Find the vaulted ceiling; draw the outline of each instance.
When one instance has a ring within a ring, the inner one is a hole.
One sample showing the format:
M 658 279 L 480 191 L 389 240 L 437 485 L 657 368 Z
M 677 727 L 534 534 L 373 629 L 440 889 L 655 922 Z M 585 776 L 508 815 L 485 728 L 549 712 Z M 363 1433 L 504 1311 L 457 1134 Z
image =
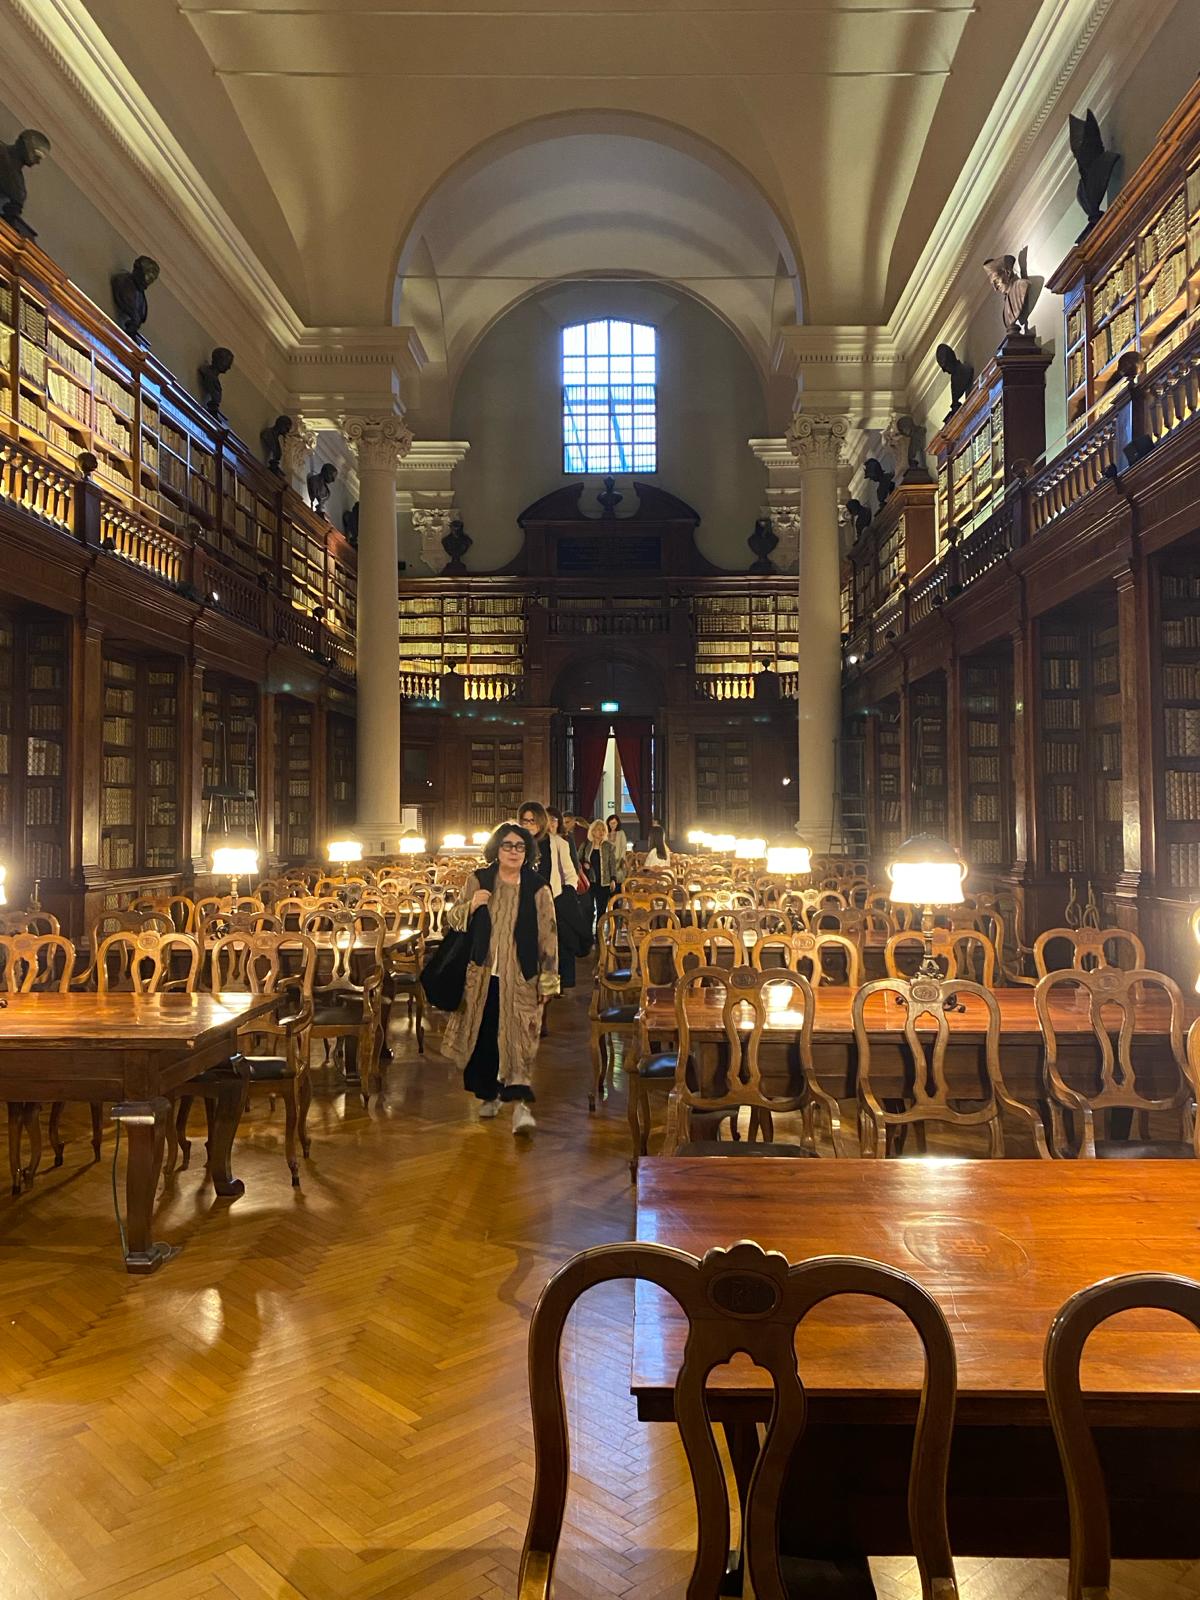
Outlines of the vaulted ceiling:
M 412 315 L 450 367 L 492 319 L 540 279 L 605 271 L 685 281 L 732 322 L 761 360 L 777 322 L 876 324 L 887 319 L 1039 11 L 1051 0 L 432 0 L 179 0 L 71 0 L 85 7 L 304 322 L 316 326 L 365 327 Z

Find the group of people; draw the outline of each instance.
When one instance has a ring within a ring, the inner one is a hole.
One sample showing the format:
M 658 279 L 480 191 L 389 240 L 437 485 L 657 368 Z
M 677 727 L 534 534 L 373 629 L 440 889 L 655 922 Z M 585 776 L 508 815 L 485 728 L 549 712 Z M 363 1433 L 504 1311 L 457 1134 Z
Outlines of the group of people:
M 590 821 L 528 799 L 519 807 L 517 820 L 496 827 L 483 850 L 485 865 L 469 878 L 460 899 L 446 915 L 449 928 L 469 938 L 467 974 L 462 1003 L 449 1019 L 442 1041 L 441 1052 L 464 1071 L 464 1088 L 476 1098 L 481 1119 L 495 1118 L 504 1104 L 512 1104 L 512 1131 L 516 1136 L 534 1131 L 532 1072 L 542 1031 L 545 1001 L 575 984 L 575 961 L 590 948 L 593 931 L 625 879 L 629 843 L 618 815 Z M 670 855 L 661 823 L 654 818 L 648 837 L 647 868 L 670 866 Z

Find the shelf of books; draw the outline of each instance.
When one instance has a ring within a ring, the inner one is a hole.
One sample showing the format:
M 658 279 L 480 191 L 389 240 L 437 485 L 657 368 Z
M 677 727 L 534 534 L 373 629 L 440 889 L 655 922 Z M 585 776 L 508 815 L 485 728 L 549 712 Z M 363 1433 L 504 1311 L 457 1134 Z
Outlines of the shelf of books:
M 897 697 L 892 697 L 881 705 L 876 738 L 876 759 L 877 771 L 875 827 L 872 845 L 873 853 L 884 860 L 889 860 L 902 841 L 903 812 L 901 788 L 901 746 L 900 711 Z
M 767 667 L 784 674 L 798 671 L 798 596 L 791 592 L 761 595 L 727 595 L 695 597 L 691 606 L 696 678 L 702 686 L 707 678 L 726 680 L 744 678 L 749 692 L 757 674 Z
M 1086 804 L 1086 775 L 1091 765 L 1085 757 L 1083 662 L 1085 628 L 1077 623 L 1044 621 L 1039 628 L 1039 750 L 1045 871 L 1054 875 L 1082 872 L 1086 864 L 1085 816 Z
M 24 636 L 23 707 L 17 709 L 17 722 L 23 721 L 24 762 L 22 767 L 25 875 L 28 880 L 60 880 L 66 876 L 66 750 L 69 638 L 66 619 L 27 617 L 21 630 Z
M 257 841 L 257 726 L 258 692 L 252 684 L 206 671 L 203 681 L 201 723 L 203 824 L 204 851 L 209 854 L 211 842 L 226 839 Z
M 469 823 L 473 829 L 492 828 L 504 819 L 515 817 L 521 804 L 524 766 L 521 740 L 507 739 L 472 739 L 470 747 Z
M 1158 577 L 1161 674 L 1159 699 L 1162 760 L 1159 778 L 1159 812 L 1162 822 L 1158 855 L 1160 887 L 1165 891 L 1183 891 L 1193 896 L 1200 888 L 1200 559 L 1164 561 Z
M 720 832 L 736 832 L 749 824 L 751 813 L 751 777 L 750 742 L 746 737 L 697 736 L 695 743 L 696 820 L 702 824 L 715 824 Z
M 327 718 L 328 764 L 328 797 L 330 827 L 343 830 L 351 827 L 355 820 L 356 810 L 356 727 L 354 719 L 331 712 Z
M 178 664 L 168 658 L 137 658 L 106 651 L 103 658 L 103 702 L 99 865 L 106 871 L 173 871 L 180 865 L 180 845 Z
M 278 486 L 272 483 L 260 484 L 246 466 L 225 456 L 221 464 L 221 515 L 213 539 L 220 552 L 230 563 L 256 579 L 261 573 L 271 577 L 277 569 L 279 528 L 280 524 Z
M 402 676 L 440 678 L 453 671 L 467 680 L 495 682 L 497 699 L 514 690 L 522 677 L 526 633 L 525 598 L 520 596 L 434 596 L 405 596 L 399 600 L 400 647 L 400 671 Z
M 947 740 L 946 683 L 944 674 L 934 673 L 913 686 L 910 697 L 911 722 L 912 831 L 944 835 L 947 829 Z
M 287 863 L 299 864 L 308 860 L 314 849 L 312 776 L 314 765 L 313 730 L 313 708 L 308 703 L 281 696 L 275 701 L 276 774 L 275 797 L 275 846 L 277 855 Z
M 210 538 L 216 522 L 218 494 L 216 440 L 200 434 L 193 421 L 180 410 L 158 384 L 145 377 L 142 385 L 140 474 L 141 498 L 166 530 L 181 534 L 195 522 Z
M 1091 703 L 1089 734 L 1089 763 L 1093 784 L 1092 828 L 1093 838 L 1090 866 L 1099 876 L 1113 876 L 1121 871 L 1124 865 L 1121 699 L 1120 688 L 1118 631 L 1115 616 L 1092 619 L 1089 623 L 1088 657 Z
M 965 856 L 974 868 L 989 871 L 1010 866 L 1013 856 L 1013 803 L 1010 735 L 1011 727 L 1011 664 L 1003 658 L 976 658 L 963 662 L 963 713 L 965 729 Z

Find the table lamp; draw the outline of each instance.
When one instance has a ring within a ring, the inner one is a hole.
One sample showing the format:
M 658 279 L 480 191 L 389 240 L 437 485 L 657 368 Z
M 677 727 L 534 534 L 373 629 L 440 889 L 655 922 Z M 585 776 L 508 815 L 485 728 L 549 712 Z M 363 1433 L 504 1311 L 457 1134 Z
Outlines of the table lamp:
M 424 837 L 413 833 L 406 833 L 399 841 L 400 855 L 417 855 L 426 853 L 426 841 Z
M 472 844 L 477 847 L 481 848 L 486 845 L 490 837 L 490 833 L 486 830 L 479 830 L 472 833 Z
M 932 949 L 933 911 L 935 907 L 962 904 L 963 886 L 968 869 L 951 844 L 937 836 L 922 834 L 910 838 L 901 845 L 887 868 L 892 887 L 890 897 L 894 903 L 920 906 L 922 910 L 921 931 L 924 943 L 924 954 L 915 976 L 941 982 L 942 976 Z
M 214 875 L 229 875 L 231 896 L 236 900 L 239 892 L 239 880 L 241 875 L 252 876 L 258 872 L 258 856 L 254 847 L 228 845 L 214 849 L 212 859 L 212 871 Z
M 462 849 L 466 848 L 466 835 L 461 833 L 448 833 L 443 838 L 441 845 L 442 850 Z
M 329 862 L 339 864 L 341 868 L 341 875 L 346 878 L 350 864 L 362 862 L 363 848 L 360 841 L 348 838 L 331 841 L 327 844 L 326 858 Z
M 759 838 L 737 838 L 734 844 L 734 858 L 740 860 L 757 860 L 763 858 L 767 852 L 767 847 L 765 839 Z
M 805 876 L 811 872 L 811 850 L 805 845 L 772 846 L 767 849 L 766 856 L 767 871 L 773 875 L 790 876 Z

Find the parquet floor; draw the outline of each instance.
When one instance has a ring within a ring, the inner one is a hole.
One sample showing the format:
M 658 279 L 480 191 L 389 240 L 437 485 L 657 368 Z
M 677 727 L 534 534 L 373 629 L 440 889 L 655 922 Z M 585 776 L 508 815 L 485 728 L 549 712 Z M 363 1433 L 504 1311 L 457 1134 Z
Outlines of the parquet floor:
M 157 1277 L 131 1280 L 121 1268 L 112 1210 L 110 1134 L 101 1166 L 93 1166 L 82 1122 L 74 1121 L 65 1167 L 42 1173 L 31 1192 L 0 1206 L 0 1600 L 382 1600 L 496 1600 L 513 1595 L 532 1473 L 524 1362 L 527 1319 L 543 1280 L 575 1248 L 631 1234 L 623 1088 L 593 1119 L 586 1114 L 585 993 L 559 1003 L 540 1066 L 537 1136 L 516 1142 L 504 1117 L 482 1125 L 440 1057 L 417 1058 L 402 1028 L 382 1106 L 319 1090 L 311 1119 L 315 1145 L 298 1193 L 290 1188 L 281 1150 L 281 1116 L 256 1103 L 240 1136 L 235 1167 L 248 1189 L 237 1204 L 216 1201 L 198 1169 L 166 1181 L 157 1231 L 185 1248 Z M 613 1285 L 580 1307 L 567 1346 L 575 1476 L 557 1592 L 561 1599 L 680 1596 L 694 1527 L 689 1482 L 671 1430 L 638 1425 L 627 1390 L 631 1295 Z M 963 1562 L 964 1600 L 1044 1600 L 1064 1594 L 1064 1568 L 1051 1563 Z M 1114 1593 L 1124 1600 L 1171 1600 L 1200 1592 L 1197 1570 L 1165 1565 L 1124 1568 Z M 910 1561 L 880 1563 L 879 1595 L 905 1600 L 920 1594 Z

